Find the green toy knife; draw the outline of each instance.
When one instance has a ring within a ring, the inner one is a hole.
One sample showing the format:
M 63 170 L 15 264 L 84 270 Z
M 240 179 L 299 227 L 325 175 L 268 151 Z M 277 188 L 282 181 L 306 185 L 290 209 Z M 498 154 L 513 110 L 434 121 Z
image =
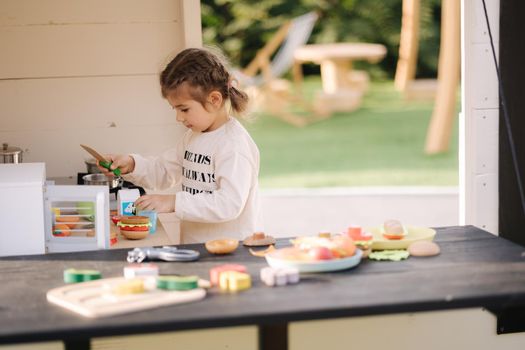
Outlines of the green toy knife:
M 122 171 L 118 168 L 111 170 L 110 167 L 112 163 L 113 162 L 109 161 L 95 150 L 88 146 L 84 145 L 79 145 L 90 154 L 98 161 L 101 166 L 111 171 L 112 171 L 115 176 L 120 176 Z

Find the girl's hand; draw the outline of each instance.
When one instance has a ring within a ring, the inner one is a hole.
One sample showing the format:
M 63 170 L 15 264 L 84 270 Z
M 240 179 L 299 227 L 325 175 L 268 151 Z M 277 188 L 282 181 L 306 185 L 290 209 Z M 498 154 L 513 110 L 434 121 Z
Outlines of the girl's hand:
M 175 211 L 175 203 L 176 195 L 144 195 L 135 201 L 135 207 L 139 210 L 154 210 L 158 213 L 167 213 Z
M 112 170 L 119 168 L 122 175 L 127 174 L 133 171 L 135 166 L 135 162 L 133 158 L 129 155 L 117 155 L 109 154 L 104 157 L 112 162 L 111 167 L 110 165 L 111 170 L 104 168 L 97 163 L 97 167 L 101 170 L 104 175 L 109 176 L 113 176 Z

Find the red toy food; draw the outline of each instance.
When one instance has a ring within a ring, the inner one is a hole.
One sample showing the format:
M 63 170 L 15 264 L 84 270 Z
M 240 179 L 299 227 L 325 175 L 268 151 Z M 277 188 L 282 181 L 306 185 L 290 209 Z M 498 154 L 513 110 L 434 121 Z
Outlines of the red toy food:
M 123 216 L 118 224 L 121 234 L 128 239 L 141 239 L 146 238 L 149 232 L 150 222 L 149 217 L 143 216 Z
M 355 243 L 365 241 L 369 241 L 373 239 L 373 237 L 372 233 L 363 230 L 362 227 L 358 226 L 349 226 L 347 229 L 347 234 Z
M 120 222 L 121 218 L 121 216 L 119 215 L 115 215 L 111 216 L 111 218 L 112 222 L 116 225 Z
M 64 224 L 57 224 L 53 226 L 53 236 L 58 237 L 66 237 L 71 235 L 70 227 L 68 225 Z

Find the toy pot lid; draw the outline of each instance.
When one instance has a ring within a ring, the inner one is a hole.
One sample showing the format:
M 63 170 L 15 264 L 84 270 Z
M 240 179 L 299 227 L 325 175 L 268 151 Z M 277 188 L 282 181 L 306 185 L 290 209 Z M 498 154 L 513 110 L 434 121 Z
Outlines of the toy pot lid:
M 22 153 L 23 151 L 21 148 L 13 146 L 9 146 L 8 143 L 4 143 L 3 142 L 2 147 L 0 150 L 0 154 L 1 156 L 10 155 L 18 155 Z

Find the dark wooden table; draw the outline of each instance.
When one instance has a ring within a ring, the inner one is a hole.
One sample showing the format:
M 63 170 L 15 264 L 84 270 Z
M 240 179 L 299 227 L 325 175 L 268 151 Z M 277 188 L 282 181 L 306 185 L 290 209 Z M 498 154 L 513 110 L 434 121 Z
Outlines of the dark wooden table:
M 246 248 L 241 246 L 234 254 L 226 256 L 210 256 L 201 245 L 186 246 L 200 251 L 202 255 L 200 261 L 190 263 L 158 262 L 161 274 L 196 274 L 207 279 L 209 269 L 220 264 L 232 262 L 245 264 L 252 276 L 253 286 L 250 290 L 234 294 L 224 294 L 212 289 L 203 301 L 142 311 L 138 313 L 91 320 L 47 302 L 46 291 L 63 285 L 62 275 L 65 268 L 98 269 L 106 277 L 122 276 L 127 250 L 113 250 L 4 258 L 0 258 L 0 344 L 58 340 L 63 340 L 67 348 L 89 348 L 91 338 L 97 337 L 244 325 L 258 325 L 260 347 L 278 349 L 287 347 L 287 324 L 293 321 L 479 307 L 487 308 L 498 316 L 498 332 L 523 331 L 525 298 L 525 248 L 471 226 L 439 228 L 435 240 L 441 246 L 441 255 L 428 258 L 412 258 L 399 262 L 380 262 L 364 260 L 355 268 L 339 272 L 305 275 L 299 285 L 273 288 L 263 286 L 258 277 L 260 268 L 267 265 L 264 259 L 251 256 Z M 288 245 L 287 240 L 279 240 L 278 246 Z

